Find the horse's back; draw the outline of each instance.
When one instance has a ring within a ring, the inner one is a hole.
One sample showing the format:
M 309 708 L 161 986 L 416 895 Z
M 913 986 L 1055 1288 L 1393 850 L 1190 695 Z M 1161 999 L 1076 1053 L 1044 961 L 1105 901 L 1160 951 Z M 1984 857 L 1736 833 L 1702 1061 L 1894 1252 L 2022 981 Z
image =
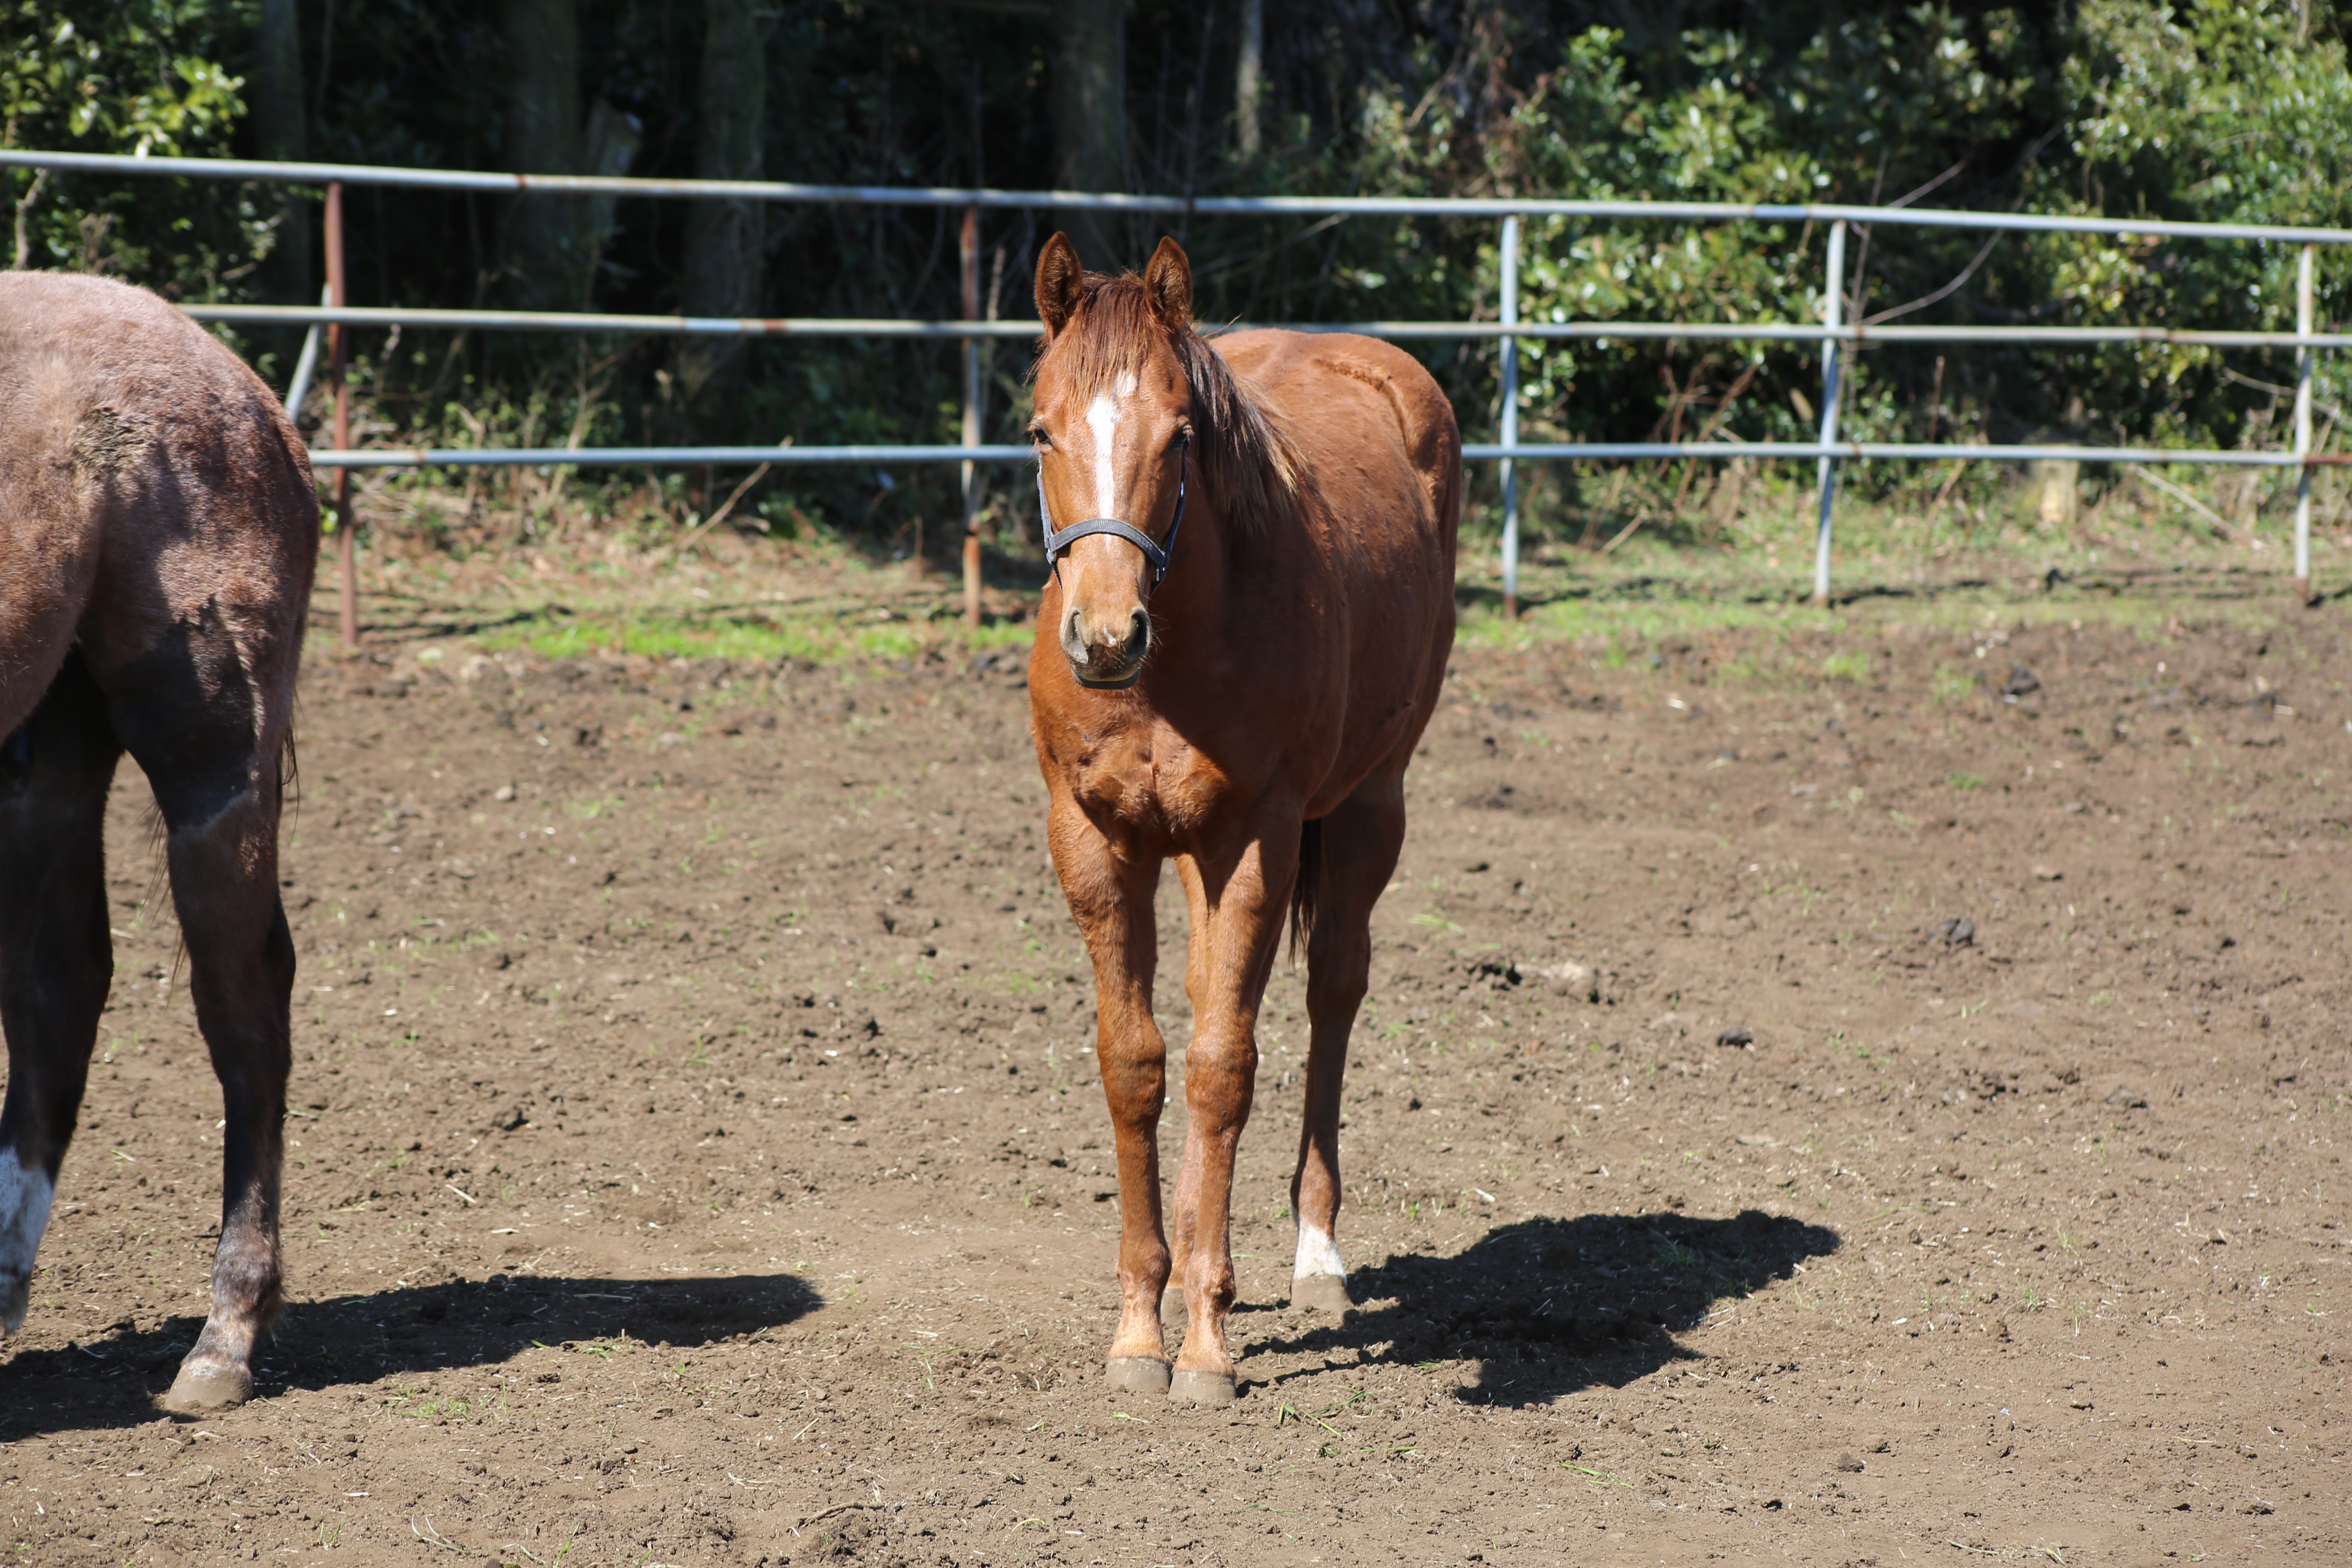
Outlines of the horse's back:
M 298 634 L 316 553 L 316 500 L 304 448 L 274 394 L 234 353 L 167 302 L 145 290 L 86 275 L 0 272 L 0 731 L 9 728 L 46 686 L 67 646 L 79 639 L 100 668 L 136 657 L 173 626 L 207 616 L 246 625 L 258 641 L 277 645 Z
M 1249 380 L 1306 457 L 1339 511 L 1360 511 L 1344 493 L 1353 479 L 1378 485 L 1392 478 L 1388 463 L 1401 460 L 1415 476 L 1424 501 L 1411 521 L 1428 541 L 1443 540 L 1448 574 L 1461 505 L 1460 433 L 1451 403 L 1423 364 L 1391 342 L 1350 333 L 1311 333 L 1263 328 L 1220 337 L 1215 344 L 1236 372 Z

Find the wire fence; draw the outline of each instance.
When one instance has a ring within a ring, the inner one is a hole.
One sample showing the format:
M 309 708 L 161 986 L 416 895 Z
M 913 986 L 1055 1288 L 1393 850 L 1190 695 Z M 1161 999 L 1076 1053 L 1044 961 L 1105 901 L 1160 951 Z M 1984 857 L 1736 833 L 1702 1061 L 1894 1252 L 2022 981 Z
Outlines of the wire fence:
M 334 472 L 346 644 L 357 641 L 348 475 L 352 469 L 479 466 L 679 466 L 961 463 L 964 480 L 966 616 L 979 619 L 979 538 L 973 465 L 1034 461 L 1031 448 L 981 441 L 979 348 L 987 340 L 1034 338 L 1038 322 L 979 319 L 977 215 L 987 208 L 1182 216 L 1416 216 L 1500 220 L 1497 320 L 1276 323 L 1296 331 L 1357 333 L 1394 340 L 1494 340 L 1502 383 L 1496 441 L 1464 445 L 1465 460 L 1497 462 L 1503 505 L 1500 563 L 1505 615 L 1517 614 L 1520 525 L 1516 465 L 1527 461 L 1815 460 L 1818 506 L 1812 598 L 1830 602 L 1838 463 L 1850 460 L 2074 462 L 2295 468 L 2300 473 L 2294 522 L 2294 594 L 2309 603 L 2311 483 L 2315 468 L 2352 464 L 2352 456 L 2313 451 L 2312 388 L 2317 353 L 2352 346 L 2352 333 L 2318 331 L 2315 312 L 2316 247 L 2352 244 L 2352 229 L 1857 205 L 1370 196 L 1215 197 L 529 174 L 305 163 L 142 157 L 0 149 L 0 166 L 324 185 L 329 289 L 320 306 L 190 304 L 182 308 L 200 322 L 310 327 L 295 384 L 306 389 L 324 328 L 335 392 L 334 445 L 311 451 L 312 465 Z M 962 208 L 963 320 L 738 318 L 354 307 L 344 298 L 341 206 L 344 185 L 525 194 Z M 512 448 L 352 447 L 348 422 L 348 329 L 398 328 L 739 337 L 958 340 L 964 346 L 965 403 L 960 444 Z M 1840 386 L 1843 355 L 1869 343 L 2027 343 L 2076 348 L 2113 343 L 2295 349 L 2297 355 L 2292 450 L 1839 441 Z M 2294 331 L 2212 331 L 2167 326 L 1867 325 L 1842 320 L 1846 235 L 1853 224 L 2289 244 L 2298 247 Z M 1820 322 L 1521 321 L 1517 285 L 1524 218 L 1552 216 L 1720 223 L 1826 223 L 1828 231 Z M 1526 443 L 1517 440 L 1519 343 L 1549 340 L 1673 340 L 1819 343 L 1822 394 L 1817 441 Z

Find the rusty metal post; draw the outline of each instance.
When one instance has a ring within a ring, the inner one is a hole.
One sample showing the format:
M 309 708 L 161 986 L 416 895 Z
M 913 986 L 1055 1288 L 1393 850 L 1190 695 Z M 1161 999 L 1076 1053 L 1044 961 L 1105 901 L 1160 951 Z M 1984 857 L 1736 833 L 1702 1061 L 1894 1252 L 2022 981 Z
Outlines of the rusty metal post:
M 354 536 L 349 468 L 338 468 L 334 476 L 332 503 L 340 575 L 341 643 L 346 656 L 358 652 L 359 641 Z M 338 309 L 348 304 L 344 259 L 341 183 L 335 182 L 327 186 L 324 229 L 330 303 Z M 349 400 L 346 373 L 349 356 L 349 333 L 340 323 L 330 326 L 331 372 L 334 387 L 333 439 L 338 451 L 350 447 Z
M 967 459 L 961 464 L 961 490 L 964 526 L 962 551 L 964 613 L 967 625 L 977 628 L 982 623 L 982 542 L 980 538 L 975 463 Z M 982 346 L 979 339 L 966 336 L 962 343 L 964 391 L 961 444 L 968 448 L 981 446 Z M 964 321 L 974 321 L 979 318 L 979 278 L 978 207 L 965 207 L 961 230 L 961 311 Z

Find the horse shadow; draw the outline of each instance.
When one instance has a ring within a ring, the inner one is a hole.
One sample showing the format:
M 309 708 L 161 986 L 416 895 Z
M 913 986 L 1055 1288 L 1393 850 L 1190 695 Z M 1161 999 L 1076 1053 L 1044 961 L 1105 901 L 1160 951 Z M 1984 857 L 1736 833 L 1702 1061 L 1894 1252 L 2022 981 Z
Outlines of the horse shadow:
M 503 1275 L 290 1304 L 255 1357 L 256 1394 L 262 1396 L 372 1383 L 386 1377 L 499 1363 L 534 1345 L 597 1345 L 622 1339 L 689 1348 L 751 1335 L 792 1322 L 825 1305 L 821 1294 L 797 1275 L 781 1274 L 679 1280 L 641 1280 Z M 166 1388 L 203 1324 L 202 1316 L 186 1314 L 140 1330 L 128 1321 L 58 1350 L 26 1351 L 0 1364 L 0 1444 L 44 1432 L 131 1426 L 160 1418 L 151 1401 Z
M 1724 1220 L 1667 1213 L 1530 1219 L 1497 1227 L 1458 1255 L 1402 1254 L 1349 1274 L 1350 1293 L 1362 1304 L 1339 1321 L 1276 1335 L 1254 1350 L 1324 1356 L 1355 1354 L 1359 1361 L 1410 1364 L 1467 1360 L 1478 1363 L 1455 1392 L 1463 1402 L 1523 1406 L 1546 1404 L 1600 1383 L 1619 1388 L 1675 1362 L 1702 1358 L 1675 1337 L 1702 1326 L 1722 1308 L 1843 1246 L 1835 1232 L 1792 1218 L 1749 1210 Z

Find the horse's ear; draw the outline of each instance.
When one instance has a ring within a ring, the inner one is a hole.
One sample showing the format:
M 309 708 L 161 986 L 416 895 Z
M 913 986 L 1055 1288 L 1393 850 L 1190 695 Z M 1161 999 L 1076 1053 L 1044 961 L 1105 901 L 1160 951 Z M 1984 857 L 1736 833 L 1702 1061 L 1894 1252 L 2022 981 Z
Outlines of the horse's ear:
M 1143 277 L 1146 297 L 1156 318 L 1170 333 L 1181 336 L 1191 331 L 1192 310 L 1192 279 L 1188 257 L 1173 237 L 1163 237 L 1146 268 Z
M 1084 270 L 1067 235 L 1057 231 L 1041 250 L 1035 279 L 1035 302 L 1049 338 L 1057 335 L 1076 312 L 1080 296 Z

